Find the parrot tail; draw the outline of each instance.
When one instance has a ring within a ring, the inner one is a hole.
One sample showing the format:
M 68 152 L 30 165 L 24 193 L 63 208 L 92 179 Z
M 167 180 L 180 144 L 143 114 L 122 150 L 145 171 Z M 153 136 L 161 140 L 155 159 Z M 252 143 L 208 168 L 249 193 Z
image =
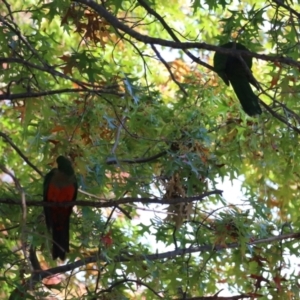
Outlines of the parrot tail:
M 52 231 L 53 246 L 52 251 L 52 256 L 54 260 L 58 258 L 58 256 L 61 260 L 65 260 L 66 252 L 69 252 L 69 229 L 68 222 L 65 226 L 61 227 L 59 227 L 53 226 Z
M 257 115 L 262 113 L 261 107 L 259 105 L 259 99 L 257 95 L 255 95 L 249 83 L 247 78 L 239 77 L 238 78 L 231 76 L 229 79 L 234 91 L 238 98 L 241 104 L 244 111 L 250 116 L 252 116 Z

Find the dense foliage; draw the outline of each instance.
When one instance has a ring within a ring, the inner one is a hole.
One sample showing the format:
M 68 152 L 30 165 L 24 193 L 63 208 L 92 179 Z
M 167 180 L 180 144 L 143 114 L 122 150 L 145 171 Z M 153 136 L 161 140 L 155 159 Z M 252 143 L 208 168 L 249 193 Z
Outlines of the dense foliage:
M 299 299 L 298 239 L 300 235 L 300 182 L 298 136 L 300 132 L 299 97 L 299 34 L 300 5 L 295 1 L 279 1 L 129 0 L 85 0 L 71 1 L 3 0 L 0 4 L 0 112 L 1 116 L 0 133 L 0 237 L 1 299 L 130 299 L 257 299 Z M 70 157 L 76 170 L 79 187 L 78 199 L 71 218 L 71 249 L 64 264 L 51 258 L 51 237 L 47 232 L 43 213 L 42 188 L 44 175 L 55 166 L 55 160 L 60 154 Z M 250 51 L 242 54 L 253 58 L 252 72 L 260 90 L 252 89 L 259 96 L 263 114 L 251 118 L 245 114 L 231 87 L 226 86 L 214 71 L 213 56 L 215 52 L 240 56 L 241 51 L 218 47 L 230 41 L 241 43 Z M 243 196 L 238 200 L 222 196 L 235 180 L 241 180 Z

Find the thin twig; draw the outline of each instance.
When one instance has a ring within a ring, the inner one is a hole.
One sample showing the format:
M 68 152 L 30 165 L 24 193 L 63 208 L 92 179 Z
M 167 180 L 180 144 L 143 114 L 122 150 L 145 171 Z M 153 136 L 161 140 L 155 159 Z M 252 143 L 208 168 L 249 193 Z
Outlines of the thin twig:
M 182 92 L 187 96 L 188 94 L 184 88 L 182 86 L 176 79 L 169 65 L 163 58 L 160 54 L 159 52 L 153 44 L 151 44 L 151 47 L 159 59 L 165 66 L 169 73 L 172 79 Z
M 16 189 L 20 192 L 21 196 L 21 202 L 20 202 L 22 210 L 21 229 L 21 241 L 22 249 L 24 257 L 28 262 L 28 265 L 31 266 L 29 256 L 28 258 L 26 247 L 26 228 L 27 210 L 25 194 L 24 190 L 21 185 L 20 182 L 14 174 L 4 166 L 5 165 L 0 164 L 0 168 L 3 172 L 11 177 L 15 185 Z
M 26 163 L 42 177 L 44 176 L 42 172 L 34 165 L 29 161 L 29 160 L 23 153 L 10 138 L 9 136 L 2 132 L 0 132 L 0 137 L 4 138 L 5 141 L 9 143 L 12 147 Z

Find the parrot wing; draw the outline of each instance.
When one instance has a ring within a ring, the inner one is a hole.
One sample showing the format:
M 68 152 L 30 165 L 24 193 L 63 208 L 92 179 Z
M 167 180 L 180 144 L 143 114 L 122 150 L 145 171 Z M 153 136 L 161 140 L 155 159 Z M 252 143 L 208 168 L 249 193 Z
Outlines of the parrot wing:
M 224 54 L 216 52 L 214 56 L 214 68 L 218 75 L 222 78 L 226 85 L 231 84 L 237 97 L 238 97 L 243 109 L 249 116 L 253 116 L 262 113 L 261 109 L 259 105 L 259 98 L 254 93 L 250 85 L 250 83 L 257 88 L 260 88 L 255 81 L 248 73 L 240 59 L 231 55 Z M 220 46 L 226 48 L 232 48 L 236 47 L 237 50 L 243 50 L 247 51 L 248 49 L 240 43 L 229 42 Z M 242 58 L 250 70 L 251 72 L 252 62 L 252 57 L 248 56 L 242 56 Z

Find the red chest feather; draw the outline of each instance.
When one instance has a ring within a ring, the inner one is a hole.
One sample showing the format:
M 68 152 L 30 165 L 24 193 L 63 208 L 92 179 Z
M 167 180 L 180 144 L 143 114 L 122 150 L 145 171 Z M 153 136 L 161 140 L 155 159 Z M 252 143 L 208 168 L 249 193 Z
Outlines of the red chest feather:
M 52 184 L 50 184 L 48 188 L 47 195 L 47 200 L 51 202 L 65 202 L 72 201 L 74 197 L 75 193 L 75 189 L 73 185 L 63 186 L 58 187 Z

